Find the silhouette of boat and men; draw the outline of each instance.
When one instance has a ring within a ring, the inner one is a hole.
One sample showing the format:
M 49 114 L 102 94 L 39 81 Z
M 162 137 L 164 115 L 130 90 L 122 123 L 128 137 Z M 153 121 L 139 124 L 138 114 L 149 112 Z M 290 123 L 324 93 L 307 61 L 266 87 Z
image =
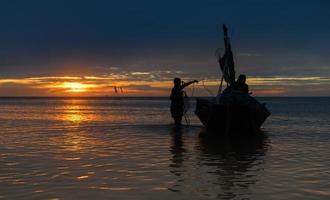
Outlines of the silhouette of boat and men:
M 196 98 L 196 104 L 195 113 L 206 128 L 206 134 L 216 136 L 245 136 L 253 134 L 259 131 L 261 126 L 270 114 L 265 105 L 259 102 L 252 96 L 246 83 L 246 76 L 242 74 L 238 76 L 237 81 L 235 75 L 235 67 L 227 26 L 223 25 L 225 53 L 218 56 L 218 60 L 222 73 L 221 82 L 219 88 L 218 93 L 215 97 L 207 98 Z M 174 123 L 177 127 L 181 125 L 182 118 L 186 111 L 184 103 L 184 93 L 183 89 L 193 83 L 199 82 L 196 80 L 185 83 L 179 78 L 174 78 L 174 86 L 171 92 L 170 98 L 171 100 L 171 113 Z M 222 92 L 223 82 L 226 82 L 226 87 Z

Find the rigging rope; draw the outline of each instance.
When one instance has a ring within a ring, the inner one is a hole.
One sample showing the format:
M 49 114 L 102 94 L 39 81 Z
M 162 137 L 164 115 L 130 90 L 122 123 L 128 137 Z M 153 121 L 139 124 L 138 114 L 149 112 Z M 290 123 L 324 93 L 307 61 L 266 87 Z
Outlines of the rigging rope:
M 192 90 L 191 97 L 194 97 L 195 85 L 195 83 L 193 83 L 192 86 Z
M 224 76 L 222 76 L 220 85 L 218 93 L 219 96 L 222 92 L 222 89 Z
M 184 92 L 184 102 L 183 115 L 187 126 L 190 126 L 191 120 L 188 113 L 190 109 L 191 105 L 189 100 L 194 97 L 195 89 L 195 83 L 193 83 L 191 92 L 191 96 L 189 98 L 186 92 Z M 205 80 L 201 80 L 203 88 L 212 96 L 215 96 L 212 91 L 208 89 L 205 85 Z M 223 80 L 223 76 L 221 82 L 220 87 L 220 91 L 222 90 Z
M 204 80 L 202 80 L 202 85 L 207 92 L 210 92 L 208 93 L 212 96 L 215 96 L 208 88 L 207 89 L 204 83 Z

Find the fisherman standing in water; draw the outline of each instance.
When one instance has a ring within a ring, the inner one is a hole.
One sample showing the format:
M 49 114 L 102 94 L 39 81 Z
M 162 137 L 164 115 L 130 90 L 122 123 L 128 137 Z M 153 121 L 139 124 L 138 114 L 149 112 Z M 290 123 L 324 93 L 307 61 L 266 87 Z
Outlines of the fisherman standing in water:
M 191 81 L 186 83 L 180 80 L 182 79 L 179 78 L 175 78 L 174 81 L 174 86 L 172 89 L 170 97 L 171 101 L 171 114 L 176 126 L 180 126 L 181 125 L 182 117 L 184 113 L 184 93 L 183 89 L 193 83 L 197 83 L 198 82 L 197 80 Z

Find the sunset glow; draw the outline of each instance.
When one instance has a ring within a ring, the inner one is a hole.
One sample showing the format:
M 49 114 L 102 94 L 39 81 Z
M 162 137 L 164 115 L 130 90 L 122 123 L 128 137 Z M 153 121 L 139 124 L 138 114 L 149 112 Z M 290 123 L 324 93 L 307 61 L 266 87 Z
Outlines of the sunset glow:
M 66 82 L 62 84 L 62 87 L 66 89 L 66 92 L 86 92 L 87 90 L 90 86 L 88 85 L 76 82 Z
M 154 71 L 147 72 L 120 72 L 107 75 L 97 76 L 93 75 L 87 76 L 55 76 L 31 77 L 12 79 L 0 79 L 0 96 L 168 96 L 173 84 L 172 77 L 180 77 L 180 74 L 174 74 L 167 75 L 168 72 Z M 320 95 L 328 94 L 328 88 L 330 84 L 330 80 L 328 77 L 314 76 L 291 76 L 255 77 L 249 76 L 247 81 L 254 96 L 283 96 L 302 95 L 301 91 L 303 90 L 311 95 Z M 211 91 L 215 95 L 220 83 L 220 79 L 212 79 L 204 80 L 200 77 L 191 75 L 182 78 L 186 81 L 196 79 L 201 81 L 192 87 L 186 88 L 188 95 L 192 95 L 194 90 L 194 96 L 209 96 Z

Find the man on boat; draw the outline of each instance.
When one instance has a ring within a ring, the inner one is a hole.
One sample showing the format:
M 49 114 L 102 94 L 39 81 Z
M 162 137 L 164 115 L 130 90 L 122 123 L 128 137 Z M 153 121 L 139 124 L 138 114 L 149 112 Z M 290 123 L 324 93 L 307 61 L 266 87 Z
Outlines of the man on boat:
M 174 86 L 172 89 L 170 97 L 171 101 L 171 114 L 173 119 L 176 126 L 180 126 L 181 125 L 182 117 L 184 113 L 184 93 L 183 89 L 193 83 L 197 83 L 198 82 L 197 80 L 191 81 L 186 83 L 180 80 L 182 79 L 178 78 L 175 78 L 174 81 Z
M 246 76 L 242 74 L 240 75 L 239 76 L 236 82 L 236 89 L 237 89 L 243 92 L 243 93 L 247 93 L 248 95 L 249 91 L 248 86 L 246 83 Z

